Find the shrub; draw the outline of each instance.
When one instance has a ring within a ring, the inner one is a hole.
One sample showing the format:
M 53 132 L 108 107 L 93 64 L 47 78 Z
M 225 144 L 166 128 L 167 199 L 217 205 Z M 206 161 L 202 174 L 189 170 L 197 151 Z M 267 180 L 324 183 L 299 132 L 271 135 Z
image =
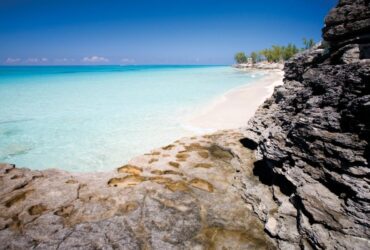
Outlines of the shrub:
M 247 58 L 244 52 L 240 52 L 236 53 L 234 57 L 235 61 L 239 64 L 247 62 Z

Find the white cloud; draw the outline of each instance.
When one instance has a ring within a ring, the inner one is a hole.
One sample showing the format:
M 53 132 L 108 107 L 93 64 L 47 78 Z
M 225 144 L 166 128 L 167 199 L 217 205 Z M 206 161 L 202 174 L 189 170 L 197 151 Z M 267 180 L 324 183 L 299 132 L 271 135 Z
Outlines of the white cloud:
M 22 61 L 27 64 L 45 64 L 50 61 L 49 60 L 49 59 L 45 57 L 31 57 L 29 58 L 25 59 L 27 60 Z
M 91 63 L 104 63 L 109 62 L 109 59 L 104 57 L 96 56 L 93 56 L 89 57 L 84 57 L 82 60 L 82 62 Z
M 135 62 L 135 60 L 133 59 L 127 58 L 123 58 L 122 57 L 121 62 L 125 64 L 130 64 Z
M 73 62 L 76 60 L 72 58 L 56 58 L 55 57 L 54 62 L 59 63 L 66 63 Z
M 28 58 L 27 61 L 29 63 L 38 63 L 39 61 L 39 59 L 37 58 Z
M 19 58 L 7 58 L 5 61 L 6 64 L 13 64 L 21 62 L 21 59 Z
M 68 59 L 66 58 L 57 58 L 56 57 L 55 62 L 68 62 Z

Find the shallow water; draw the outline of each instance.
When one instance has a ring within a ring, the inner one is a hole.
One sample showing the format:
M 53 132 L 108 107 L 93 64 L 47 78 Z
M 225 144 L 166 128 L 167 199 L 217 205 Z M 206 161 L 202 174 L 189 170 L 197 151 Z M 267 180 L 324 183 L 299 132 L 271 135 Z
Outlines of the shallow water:
M 219 95 L 235 87 L 251 83 L 256 76 L 240 72 L 230 67 L 221 66 L 73 66 L 65 67 L 0 67 L 0 162 L 6 162 L 35 169 L 42 169 L 54 167 L 66 170 L 82 172 L 112 170 L 135 156 L 142 154 L 153 148 L 165 145 L 181 137 L 193 134 L 182 125 L 182 118 Z

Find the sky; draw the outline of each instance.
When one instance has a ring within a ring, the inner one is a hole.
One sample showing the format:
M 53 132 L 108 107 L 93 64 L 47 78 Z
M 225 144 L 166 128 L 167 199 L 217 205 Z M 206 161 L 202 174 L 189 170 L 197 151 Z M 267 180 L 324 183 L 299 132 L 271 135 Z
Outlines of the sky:
M 326 13 L 336 4 L 337 0 L 192 0 L 94 0 L 0 0 L 0 65 L 59 65 L 144 64 L 232 64 L 235 52 L 242 51 L 248 53 L 275 45 L 284 45 L 291 43 L 302 46 L 302 37 L 312 38 L 316 41 L 321 40 L 321 31 Z

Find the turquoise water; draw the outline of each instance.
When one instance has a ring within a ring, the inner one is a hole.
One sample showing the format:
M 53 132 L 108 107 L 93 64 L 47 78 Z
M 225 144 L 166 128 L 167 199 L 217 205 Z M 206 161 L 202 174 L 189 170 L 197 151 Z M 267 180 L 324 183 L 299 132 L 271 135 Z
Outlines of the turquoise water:
M 134 157 L 156 147 L 162 146 L 184 136 L 190 135 L 191 131 L 186 130 L 182 123 L 182 118 L 219 95 L 233 88 L 253 81 L 252 76 L 224 66 L 77 66 L 59 67 L 0 67 L 0 162 L 12 163 L 33 169 L 57 168 L 79 172 L 112 170 Z

